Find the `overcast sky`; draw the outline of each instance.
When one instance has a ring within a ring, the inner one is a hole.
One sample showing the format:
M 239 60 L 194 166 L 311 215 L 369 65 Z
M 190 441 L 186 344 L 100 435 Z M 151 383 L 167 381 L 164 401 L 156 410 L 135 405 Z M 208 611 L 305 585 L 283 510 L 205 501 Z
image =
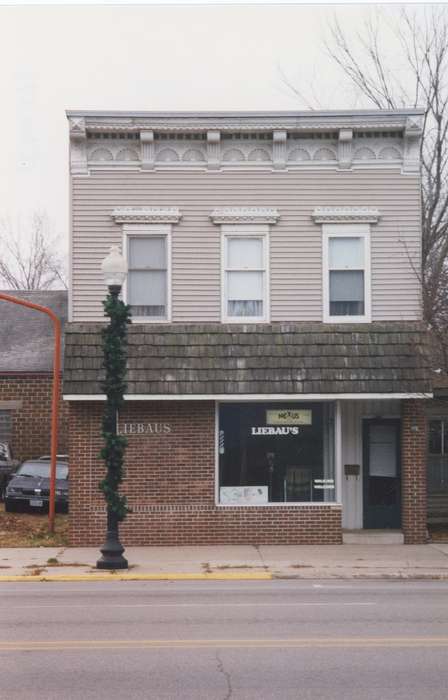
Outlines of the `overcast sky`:
M 33 210 L 46 211 L 57 231 L 66 240 L 68 225 L 68 134 L 65 109 L 178 110 L 277 110 L 305 109 L 306 105 L 286 89 L 281 76 L 281 70 L 310 97 L 313 89 L 323 108 L 352 108 L 357 97 L 345 85 L 340 73 L 325 54 L 323 40 L 328 23 L 335 14 L 343 26 L 354 33 L 370 11 L 368 6 L 216 5 L 180 5 L 159 6 L 0 6 L 0 58 L 2 69 L 0 200 L 0 217 L 25 218 Z

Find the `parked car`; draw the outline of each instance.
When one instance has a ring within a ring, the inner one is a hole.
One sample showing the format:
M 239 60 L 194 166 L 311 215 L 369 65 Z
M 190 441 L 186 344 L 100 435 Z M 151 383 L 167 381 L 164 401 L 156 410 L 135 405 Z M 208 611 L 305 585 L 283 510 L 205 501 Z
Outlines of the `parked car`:
M 11 448 L 8 442 L 0 442 L 0 500 L 3 498 L 6 487 L 11 475 L 19 465 L 19 461 L 14 459 Z
M 24 462 L 15 472 L 6 487 L 5 496 L 5 512 L 12 512 L 25 507 L 29 507 L 33 509 L 48 509 L 50 486 L 50 461 L 30 460 Z M 68 462 L 56 462 L 56 482 L 55 505 L 57 510 L 68 511 L 69 484 L 68 479 Z
M 64 454 L 57 454 L 56 457 L 57 461 L 64 462 L 68 462 L 68 455 Z M 37 458 L 37 461 L 51 461 L 51 455 L 45 455 Z

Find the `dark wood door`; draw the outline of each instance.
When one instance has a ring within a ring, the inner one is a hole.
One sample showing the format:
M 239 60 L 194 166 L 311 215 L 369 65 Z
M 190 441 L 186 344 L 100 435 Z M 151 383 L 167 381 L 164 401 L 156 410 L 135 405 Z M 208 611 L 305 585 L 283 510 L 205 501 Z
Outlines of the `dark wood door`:
M 399 529 L 401 525 L 401 484 L 400 453 L 400 421 L 395 419 L 365 419 L 363 423 L 363 495 L 364 529 Z

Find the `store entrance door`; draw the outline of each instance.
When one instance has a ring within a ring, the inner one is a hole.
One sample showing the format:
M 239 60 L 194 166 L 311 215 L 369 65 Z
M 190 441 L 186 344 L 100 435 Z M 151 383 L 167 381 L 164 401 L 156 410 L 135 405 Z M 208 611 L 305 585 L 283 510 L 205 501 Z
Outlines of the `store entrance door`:
M 363 465 L 363 497 L 364 529 L 401 529 L 401 486 L 400 453 L 400 421 L 396 419 L 364 419 L 363 424 L 363 450 L 364 454 Z

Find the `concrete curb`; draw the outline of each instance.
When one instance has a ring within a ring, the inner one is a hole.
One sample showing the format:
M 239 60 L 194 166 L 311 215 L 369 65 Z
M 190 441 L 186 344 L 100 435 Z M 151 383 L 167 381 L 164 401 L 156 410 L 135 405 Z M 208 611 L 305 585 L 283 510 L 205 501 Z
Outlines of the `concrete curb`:
M 53 575 L 49 574 L 31 575 L 33 574 L 23 575 L 0 576 L 0 583 L 5 582 L 71 582 L 94 581 L 169 581 L 194 580 L 230 580 L 234 581 L 247 580 L 272 580 L 273 576 L 271 573 L 240 573 L 236 574 L 228 573 L 168 573 L 152 574 L 112 573 L 105 574 Z

